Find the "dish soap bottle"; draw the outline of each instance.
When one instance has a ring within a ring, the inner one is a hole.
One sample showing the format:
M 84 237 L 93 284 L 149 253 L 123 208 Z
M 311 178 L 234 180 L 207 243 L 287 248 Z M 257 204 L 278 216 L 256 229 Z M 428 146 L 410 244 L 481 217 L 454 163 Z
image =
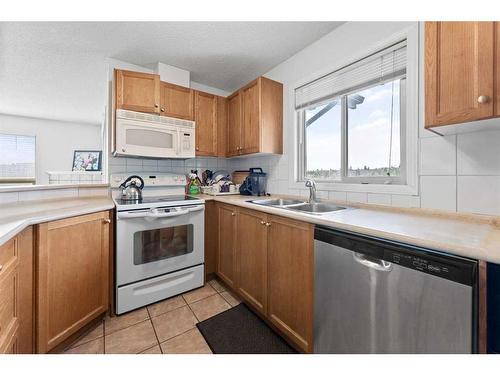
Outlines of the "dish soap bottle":
M 200 193 L 200 184 L 199 179 L 195 171 L 191 171 L 191 172 L 188 176 L 189 181 L 188 184 L 187 189 L 187 193 L 191 195 L 195 195 Z

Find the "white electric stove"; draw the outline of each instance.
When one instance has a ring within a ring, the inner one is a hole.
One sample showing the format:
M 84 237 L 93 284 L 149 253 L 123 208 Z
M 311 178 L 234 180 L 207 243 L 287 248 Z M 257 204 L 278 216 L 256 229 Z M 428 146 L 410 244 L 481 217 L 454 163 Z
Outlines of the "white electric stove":
M 138 201 L 125 201 L 121 199 L 120 185 L 131 173 L 111 175 L 112 194 L 116 207 L 116 275 L 115 279 L 116 293 L 116 313 L 120 314 L 202 286 L 204 282 L 204 200 L 184 195 L 186 180 L 184 175 L 166 173 L 132 173 L 144 179 L 143 198 Z

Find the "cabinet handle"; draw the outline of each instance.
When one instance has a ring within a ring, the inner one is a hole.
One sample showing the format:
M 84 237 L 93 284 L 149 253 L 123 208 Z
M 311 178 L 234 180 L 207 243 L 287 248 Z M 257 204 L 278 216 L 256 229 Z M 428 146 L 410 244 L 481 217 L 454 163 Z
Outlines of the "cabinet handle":
M 236 215 L 233 211 L 231 214 L 231 216 L 235 216 Z
M 165 112 L 165 109 L 163 108 L 159 109 L 162 111 L 160 112 Z
M 103 219 L 103 223 L 106 224 L 110 224 L 111 222 L 111 220 L 109 219 Z
M 261 226 L 262 225 L 266 224 L 266 222 L 264 221 L 260 221 Z
M 0 272 L 2 270 L 3 266 L 3 265 L 0 264 Z
M 160 106 L 158 104 L 154 104 L 154 107 L 157 108 Z
M 477 103 L 483 104 L 488 103 L 490 99 L 490 97 L 486 95 L 483 95 L 479 96 L 477 100 L 479 102 Z
M 199 151 L 199 147 L 196 147 L 196 151 Z
M 271 225 L 272 224 L 268 222 L 264 224 L 267 226 L 265 227 L 270 227 Z

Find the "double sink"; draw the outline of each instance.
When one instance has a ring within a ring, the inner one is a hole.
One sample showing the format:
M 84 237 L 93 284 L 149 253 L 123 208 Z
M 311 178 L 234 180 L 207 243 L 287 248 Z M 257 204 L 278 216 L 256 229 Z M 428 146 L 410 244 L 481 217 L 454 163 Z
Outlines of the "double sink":
M 326 214 L 346 209 L 346 207 L 338 206 L 334 204 L 324 203 L 309 203 L 301 200 L 295 199 L 288 199 L 274 198 L 272 199 L 264 199 L 250 200 L 249 202 L 260 205 L 265 206 L 286 209 L 306 213 L 318 215 Z

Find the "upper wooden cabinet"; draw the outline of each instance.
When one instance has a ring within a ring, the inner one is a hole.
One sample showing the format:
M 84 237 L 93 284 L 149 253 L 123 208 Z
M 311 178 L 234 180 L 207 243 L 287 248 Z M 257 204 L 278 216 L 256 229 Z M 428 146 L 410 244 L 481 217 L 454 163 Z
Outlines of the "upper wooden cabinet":
M 499 115 L 498 108 L 500 93 L 494 91 L 494 81 L 499 78 L 500 60 L 494 56 L 499 56 L 499 39 L 494 36 L 499 33 L 498 26 L 495 22 L 426 22 L 425 29 L 425 127 L 429 128 L 484 119 Z
M 196 143 L 196 156 L 217 156 L 218 153 L 217 148 L 217 139 L 218 135 L 217 116 L 218 111 L 217 102 L 217 96 L 199 91 L 195 91 L 195 101 Z
M 194 120 L 194 92 L 192 89 L 168 83 L 164 82 L 161 82 L 160 105 L 160 115 L 190 120 Z
M 37 230 L 38 247 L 36 256 L 38 268 L 37 273 L 37 353 L 47 353 L 86 325 L 108 310 L 109 282 L 109 237 L 110 225 L 109 212 L 106 211 L 40 224 Z
M 281 83 L 263 77 L 259 77 L 235 93 L 228 97 L 228 156 L 232 156 L 256 153 L 268 153 L 281 154 L 283 150 L 283 87 Z
M 0 354 L 28 354 L 33 353 L 33 233 L 32 227 L 29 227 L 0 247 Z
M 160 78 L 158 75 L 122 70 L 115 70 L 115 81 L 116 89 L 115 94 L 116 108 L 141 112 L 154 113 L 160 113 Z
M 228 148 L 227 141 L 227 123 L 228 103 L 227 98 L 219 96 L 216 98 L 217 106 L 217 156 L 222 157 L 226 157 Z

